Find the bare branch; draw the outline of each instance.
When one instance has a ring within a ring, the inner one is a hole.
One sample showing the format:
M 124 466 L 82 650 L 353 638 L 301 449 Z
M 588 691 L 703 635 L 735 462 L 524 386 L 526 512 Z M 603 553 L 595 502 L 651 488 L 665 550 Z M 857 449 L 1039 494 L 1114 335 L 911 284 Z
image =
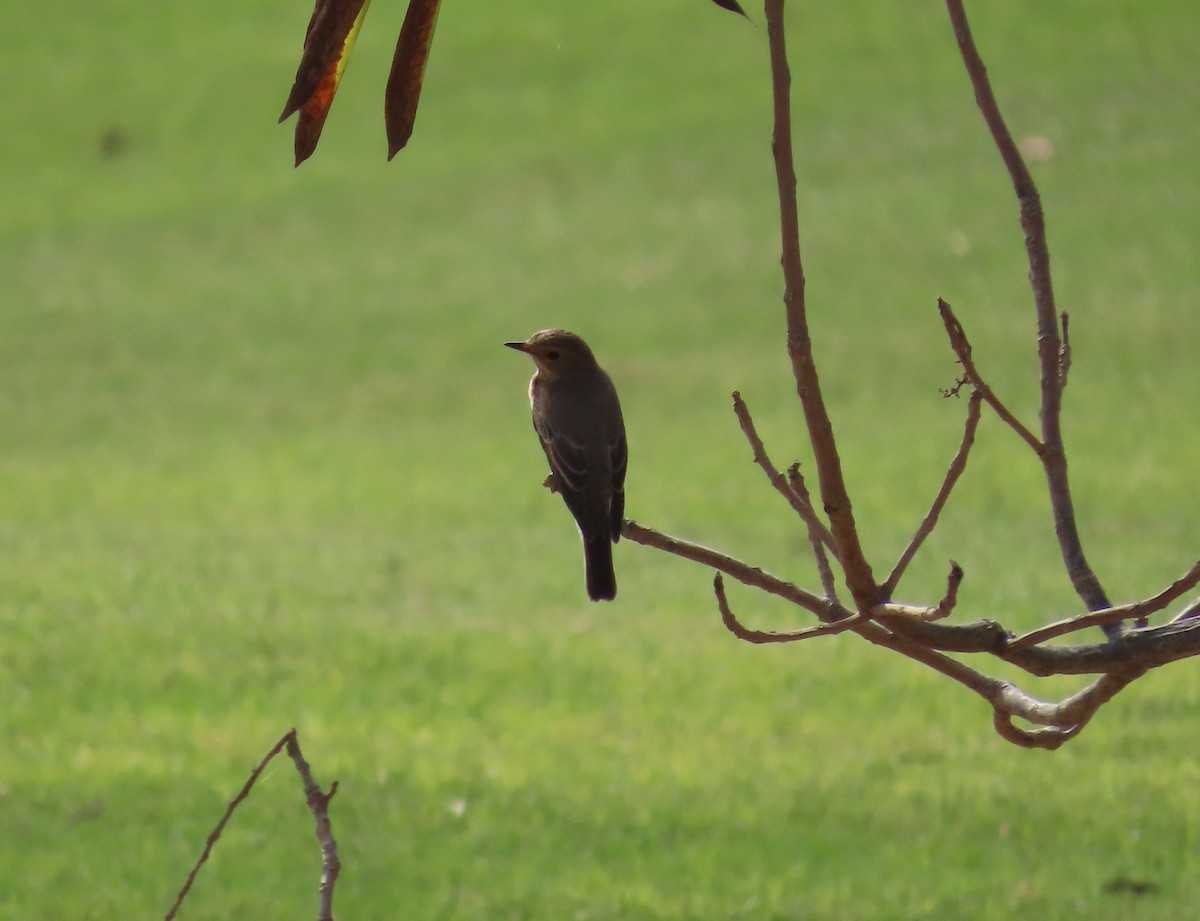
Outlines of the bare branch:
M 1145 672 L 1141 670 L 1132 670 L 1127 672 L 1104 674 L 1086 688 L 1057 704 L 1050 704 L 1033 698 L 1009 684 L 1002 685 L 995 701 L 995 725 L 998 732 L 1006 739 L 1024 747 L 1057 748 L 1080 732 L 1085 727 L 1097 710 Z M 1047 728 L 1035 730 L 1020 729 L 1012 723 L 1013 716 Z
M 799 237 L 796 180 L 792 142 L 790 78 L 784 24 L 784 0 L 766 0 L 765 8 L 772 79 L 773 109 L 772 148 L 777 179 L 781 234 L 781 262 L 785 285 L 784 300 L 787 323 L 787 348 L 815 459 L 822 507 L 829 518 L 839 560 L 858 610 L 865 611 L 883 599 L 861 546 L 832 427 L 822 393 L 814 359 L 805 306 L 805 282 Z
M 815 614 L 823 622 L 839 621 L 852 613 L 839 604 L 806 591 L 793 584 L 712 549 L 660 533 L 626 518 L 622 527 L 622 536 L 634 542 L 666 552 L 717 570 L 743 583 L 783 598 Z
M 958 449 L 949 466 L 941 487 L 928 512 L 883 585 L 885 596 L 891 598 L 903 574 L 925 540 L 933 530 L 954 488 L 965 469 L 969 453 L 973 445 L 981 414 L 980 404 L 983 397 L 981 390 L 976 388 L 970 396 L 963 436 Z
M 1090 611 L 1111 607 L 1111 602 L 1085 556 L 1074 512 L 1061 427 L 1062 389 L 1066 381 L 1063 371 L 1063 344 L 1051 279 L 1050 258 L 1039 192 L 1000 111 L 983 62 L 976 47 L 961 0 L 946 0 L 946 6 L 964 65 L 974 90 L 976 101 L 1012 181 L 1020 209 L 1020 223 L 1024 232 L 1030 280 L 1035 305 L 1041 396 L 1042 447 L 1039 454 L 1043 464 L 1061 553 L 1071 584 Z M 1123 628 L 1118 623 L 1106 626 L 1108 634 L 1115 635 Z
M 834 602 L 838 601 L 836 582 L 825 548 L 818 534 L 810 526 L 809 531 L 810 545 L 814 554 L 819 576 L 826 598 Z M 790 486 L 801 499 L 811 507 L 811 497 L 797 461 L 788 468 L 788 481 Z
M 938 298 L 938 308 L 952 348 L 964 370 L 967 379 L 1003 422 L 1011 428 L 1040 456 L 1043 449 L 1041 442 L 1007 407 L 997 396 L 983 378 L 974 362 L 972 355 L 972 347 L 963 327 L 950 306 L 944 299 Z
M 1019 200 L 1036 309 L 1041 392 L 1041 438 L 1020 422 L 987 384 L 974 361 L 971 343 L 949 304 L 939 298 L 939 310 L 952 348 L 963 368 L 964 378 L 948 392 L 956 395 L 968 383 L 973 389 L 960 443 L 931 506 L 884 584 L 876 583 L 860 543 L 827 410 L 821 394 L 806 317 L 791 142 L 790 79 L 783 33 L 783 0 L 766 0 L 774 108 L 773 150 L 779 197 L 788 350 L 816 464 L 821 504 L 813 503 L 796 463 L 783 476 L 769 460 L 744 401 L 734 392 L 734 408 L 760 468 L 807 525 L 826 598 L 719 552 L 624 521 L 623 532 L 630 540 L 715 568 L 714 591 L 725 627 L 740 640 L 760 644 L 793 642 L 847 631 L 929 668 L 974 692 L 992 708 L 996 732 L 1016 745 L 1055 749 L 1080 733 L 1099 708 L 1151 668 L 1200 654 L 1200 601 L 1158 628 L 1143 626 L 1146 619 L 1200 584 L 1200 563 L 1165 590 L 1146 600 L 1114 609 L 1084 557 L 1075 522 L 1060 426 L 1061 398 L 1071 364 L 1068 315 L 1055 313 L 1042 211 L 1037 191 L 1001 116 L 958 0 L 945 0 L 977 101 L 1012 179 Z M 1059 543 L 1067 573 L 1089 612 L 1017 637 L 993 619 L 954 625 L 939 622 L 955 609 L 964 570 L 953 562 L 943 599 L 932 607 L 891 601 L 903 575 L 936 526 L 964 470 L 975 441 L 984 402 L 1037 454 L 1045 473 Z M 792 632 L 755 631 L 742 624 L 730 607 L 721 573 L 799 605 L 817 616 L 820 625 Z M 1089 686 L 1055 703 L 1038 699 L 1007 680 L 992 677 L 962 661 L 960 655 L 983 654 L 1016 666 L 1036 677 L 1073 674 L 1096 676 Z M 1092 626 L 1104 626 L 1109 637 L 1104 643 L 1051 646 L 1045 641 Z M 829 548 L 854 598 L 853 609 L 838 602 Z M 1139 626 L 1125 631 L 1126 620 L 1138 620 Z
M 239 792 L 227 806 L 223 815 L 207 838 L 203 851 L 191 870 L 175 901 L 165 916 L 165 921 L 172 921 L 190 890 L 201 868 L 207 861 L 215 844 L 240 803 L 245 800 L 267 765 L 285 746 L 295 735 L 294 728 L 275 744 L 252 770 L 247 780 Z
M 998 734 L 1004 739 L 1021 747 L 1054 750 L 1077 735 L 1083 728 L 1082 723 L 1066 728 L 1054 727 L 1043 727 L 1036 729 L 1026 729 L 1017 727 L 1013 721 L 1013 714 L 996 708 L 993 715 L 993 723 Z
M 850 614 L 840 620 L 821 624 L 803 630 L 785 633 L 752 630 L 741 624 L 730 608 L 724 589 L 724 580 L 719 572 L 714 578 L 714 590 L 722 617 L 722 621 L 728 630 L 741 640 L 755 644 L 787 643 L 800 641 L 816 637 L 836 634 L 863 622 L 867 619 L 862 614 Z
M 1200 562 L 1197 562 L 1188 572 L 1158 594 L 1139 602 L 1108 608 L 1062 620 L 1024 634 L 1011 642 L 1010 648 L 1019 648 L 1036 645 L 1051 639 L 1086 628 L 1137 618 L 1141 619 L 1156 613 L 1200 584 Z
M 774 465 L 766 453 L 763 443 L 757 432 L 749 411 L 739 392 L 734 391 L 732 395 L 734 409 L 741 428 L 754 453 L 754 460 L 766 474 L 773 487 L 785 498 L 807 526 L 810 534 L 814 536 L 823 544 L 836 551 L 835 541 L 831 532 L 818 517 L 809 500 L 795 491 L 784 476 Z
M 953 610 L 957 602 L 958 590 L 964 576 L 963 568 L 956 561 L 951 561 L 951 569 L 947 579 L 947 591 L 942 600 L 935 606 L 914 606 L 889 602 L 879 606 L 872 612 L 872 616 L 881 619 L 889 617 L 900 617 L 925 621 L 936 621 L 947 617 Z
M 332 904 L 335 884 L 340 872 L 341 866 L 328 812 L 329 803 L 337 792 L 338 784 L 336 779 L 331 785 L 328 793 L 323 792 L 313 777 L 309 765 L 302 755 L 294 729 L 287 739 L 287 751 L 300 775 L 304 787 L 307 803 L 315 821 L 315 832 L 322 851 L 322 874 L 319 888 L 320 902 L 318 921 L 333 921 Z
M 875 618 L 889 629 L 924 648 L 941 652 L 988 654 L 1006 661 L 1037 677 L 1053 675 L 1122 673 L 1132 670 L 1144 671 L 1175 661 L 1200 655 L 1200 618 L 1177 619 L 1163 625 L 1127 631 L 1117 638 L 1098 643 L 1054 646 L 1011 646 L 1012 635 L 996 621 L 987 619 L 959 625 L 943 625 L 914 618 L 889 615 L 885 606 L 872 613 Z
M 208 837 L 201 855 L 193 867 L 170 909 L 165 916 L 165 921 L 172 921 L 188 894 L 202 866 L 206 863 L 217 841 L 237 808 L 247 797 L 270 761 L 286 748 L 302 779 L 308 804 L 316 822 L 316 832 L 323 854 L 320 890 L 320 912 L 318 921 L 333 921 L 332 908 L 333 889 L 340 869 L 336 845 L 328 815 L 328 804 L 337 790 L 336 780 L 332 785 L 328 794 L 323 793 L 313 778 L 309 766 L 302 756 L 297 739 L 297 731 L 293 728 L 274 745 L 253 769 L 240 791 L 228 805 L 222 817 Z

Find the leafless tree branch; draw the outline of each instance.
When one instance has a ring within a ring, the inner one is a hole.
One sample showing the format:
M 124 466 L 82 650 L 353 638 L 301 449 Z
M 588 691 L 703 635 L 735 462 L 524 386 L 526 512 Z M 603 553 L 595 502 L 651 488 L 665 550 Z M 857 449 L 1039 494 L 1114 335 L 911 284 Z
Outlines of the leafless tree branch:
M 948 393 L 972 386 L 962 439 L 930 508 L 886 580 L 877 584 L 859 539 L 830 419 L 822 396 L 807 322 L 791 137 L 790 77 L 783 23 L 784 0 L 765 0 L 773 96 L 773 152 L 779 201 L 788 353 L 814 456 L 826 529 L 794 463 L 785 478 L 770 460 L 743 400 L 734 393 L 734 407 L 757 463 L 806 524 L 826 597 L 821 597 L 730 556 L 626 521 L 622 532 L 631 540 L 716 569 L 714 590 L 724 625 L 739 639 L 756 644 L 793 642 L 847 631 L 926 666 L 977 694 L 992 708 L 994 729 L 1004 738 L 1021 746 L 1054 749 L 1078 735 L 1102 706 L 1150 669 L 1200 654 L 1200 601 L 1160 626 L 1147 626 L 1147 620 L 1200 584 L 1200 562 L 1160 593 L 1136 603 L 1113 607 L 1083 554 L 1070 492 L 1060 423 L 1062 396 L 1071 364 L 1068 316 L 1055 310 L 1043 215 L 1038 192 L 1003 119 L 967 23 L 961 0 L 945 0 L 950 19 L 980 110 L 1012 180 L 1019 204 L 1035 307 L 1041 392 L 1041 437 L 1018 420 L 980 374 L 967 333 L 949 305 L 939 298 L 939 312 L 965 377 Z M 1034 451 L 1043 465 L 1058 539 L 1067 574 L 1088 610 L 1017 637 L 993 618 L 958 624 L 941 623 L 957 607 L 963 570 L 953 563 L 944 597 L 935 606 L 898 603 L 891 598 L 908 567 L 930 536 L 966 467 L 985 403 Z M 814 614 L 820 623 L 808 629 L 786 632 L 750 630 L 731 609 L 720 573 L 790 601 Z M 959 657 L 982 655 L 1017 666 L 1031 676 L 1090 675 L 1092 683 L 1056 702 L 1041 700 L 1007 680 L 991 677 Z M 1047 642 L 1097 625 L 1106 629 L 1104 642 L 1051 645 Z M 852 607 L 839 602 L 829 549 L 853 598 Z
M 833 536 L 824 523 L 820 521 L 811 505 L 811 501 L 792 488 L 790 483 L 771 461 L 758 434 L 749 410 L 739 392 L 735 391 L 732 395 L 734 409 L 743 432 L 754 453 L 754 462 L 760 466 L 773 486 L 789 503 L 805 523 L 809 531 L 818 541 L 831 549 L 836 549 Z
M 1162 591 L 1148 599 L 1138 602 L 1100 610 L 1064 619 L 1024 634 L 1011 642 L 1010 648 L 1022 648 L 1037 645 L 1055 638 L 1090 627 L 1134 619 L 1143 619 L 1164 609 L 1170 604 L 1200 584 L 1200 562 L 1197 562 L 1188 572 Z
M 785 282 L 784 301 L 787 324 L 787 345 L 797 389 L 813 449 L 822 505 L 829 519 L 838 559 L 858 610 L 866 610 L 883 599 L 861 546 L 832 427 L 821 390 L 807 320 L 805 300 L 805 278 L 801 256 L 790 106 L 790 68 L 788 64 L 783 11 L 785 0 L 766 0 L 765 7 L 772 77 L 774 124 L 772 148 L 777 179 L 781 234 L 781 264 Z
M 313 777 L 309 764 L 304 758 L 300 749 L 294 728 L 287 738 L 287 750 L 302 780 L 307 804 L 314 817 L 315 831 L 322 853 L 322 871 L 319 889 L 319 910 L 318 921 L 333 921 L 332 904 L 334 889 L 341 867 L 337 847 L 328 813 L 329 804 L 338 789 L 337 780 L 333 781 L 327 794 L 322 790 Z
M 810 545 L 815 558 L 819 577 L 826 599 L 837 603 L 838 597 L 835 579 L 824 544 L 819 534 L 810 526 L 808 530 Z M 788 468 L 788 482 L 795 493 L 811 508 L 811 497 L 797 461 Z
M 967 380 L 995 412 L 1000 419 L 1014 431 L 1040 456 L 1044 446 L 1038 439 L 1006 406 L 982 377 L 973 359 L 971 344 L 962 325 L 947 302 L 939 297 L 938 306 L 951 346 L 964 370 Z
M 973 445 L 981 414 L 980 404 L 984 394 L 976 387 L 969 399 L 967 416 L 960 445 L 948 468 L 941 487 L 928 512 L 883 585 L 885 597 L 892 597 L 905 571 L 926 539 L 932 532 L 954 488 L 965 469 L 969 453 Z
M 947 578 L 947 588 L 946 593 L 940 602 L 933 606 L 918 606 L 906 605 L 889 602 L 878 606 L 873 613 L 878 618 L 901 617 L 923 621 L 937 621 L 949 616 L 953 611 L 957 603 L 958 590 L 964 576 L 964 571 L 957 562 L 951 561 L 951 569 Z
M 861 615 L 851 614 L 838 620 L 797 631 L 785 633 L 752 630 L 744 626 L 732 611 L 728 603 L 722 576 L 719 572 L 714 578 L 714 590 L 723 622 L 727 629 L 741 640 L 755 644 L 786 643 L 795 642 L 820 636 L 834 635 L 864 622 L 866 618 Z
M 627 519 L 623 522 L 622 536 L 633 542 L 654 548 L 717 570 L 745 584 L 785 599 L 811 612 L 824 622 L 839 621 L 851 613 L 837 603 L 808 592 L 789 582 L 720 552 L 675 537 L 669 536 Z

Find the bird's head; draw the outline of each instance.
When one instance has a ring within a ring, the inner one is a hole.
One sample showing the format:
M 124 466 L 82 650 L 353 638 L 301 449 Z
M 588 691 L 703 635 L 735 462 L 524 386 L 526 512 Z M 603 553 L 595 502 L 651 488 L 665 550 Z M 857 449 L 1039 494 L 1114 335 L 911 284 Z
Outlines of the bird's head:
M 594 370 L 597 364 L 591 350 L 581 337 L 568 331 L 560 329 L 546 329 L 535 333 L 525 341 L 505 342 L 506 346 L 525 353 L 533 359 L 542 375 L 550 381 L 579 372 Z

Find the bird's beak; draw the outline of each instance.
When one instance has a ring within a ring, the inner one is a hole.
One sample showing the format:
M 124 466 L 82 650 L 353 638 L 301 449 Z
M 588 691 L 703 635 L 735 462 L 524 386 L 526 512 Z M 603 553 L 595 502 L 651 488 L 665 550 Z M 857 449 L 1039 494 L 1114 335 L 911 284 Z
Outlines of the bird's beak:
M 505 346 L 519 351 L 526 352 L 528 351 L 526 342 L 521 341 L 504 342 Z

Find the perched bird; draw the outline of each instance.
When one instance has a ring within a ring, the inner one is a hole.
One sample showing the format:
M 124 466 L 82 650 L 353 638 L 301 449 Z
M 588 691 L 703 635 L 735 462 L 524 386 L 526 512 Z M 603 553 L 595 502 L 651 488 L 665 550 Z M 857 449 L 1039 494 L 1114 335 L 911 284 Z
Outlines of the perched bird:
M 587 592 L 592 601 L 614 599 L 616 592 L 611 546 L 619 540 L 624 510 L 624 484 L 627 462 L 627 447 L 620 402 L 610 377 L 597 363 L 590 348 L 579 335 L 560 329 L 545 329 L 520 342 L 506 342 L 505 346 L 527 353 L 537 366 L 528 388 L 534 425 L 552 472 L 546 484 L 561 495 L 578 524 L 584 545 Z

